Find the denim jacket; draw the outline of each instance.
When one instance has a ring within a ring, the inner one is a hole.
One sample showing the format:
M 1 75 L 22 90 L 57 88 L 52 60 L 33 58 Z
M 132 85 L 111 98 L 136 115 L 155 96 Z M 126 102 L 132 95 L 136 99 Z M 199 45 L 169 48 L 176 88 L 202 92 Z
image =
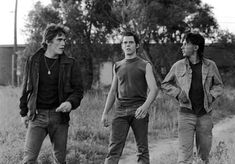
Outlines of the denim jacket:
M 59 56 L 59 75 L 58 90 L 59 104 L 65 101 L 69 101 L 72 105 L 72 109 L 76 109 L 80 104 L 83 97 L 83 92 L 82 79 L 81 72 L 79 68 L 76 60 L 63 54 Z M 24 72 L 22 94 L 20 98 L 20 112 L 21 116 L 25 116 L 29 113 L 29 119 L 33 119 L 37 112 L 36 106 L 38 89 L 39 77 L 39 68 L 40 58 L 44 55 L 45 51 L 42 47 L 34 55 L 29 57 L 26 63 Z M 65 122 L 69 120 L 69 113 L 61 113 L 63 116 Z
M 179 101 L 180 105 L 180 107 L 185 107 L 189 109 L 192 109 L 192 105 L 190 100 L 189 97 L 189 91 L 191 86 L 192 76 L 192 70 L 189 64 L 189 60 L 187 58 L 183 58 L 185 59 L 180 60 L 173 65 L 171 69 L 162 82 L 162 86 L 161 87 L 163 91 L 163 92 L 174 97 Z M 207 112 L 209 112 L 212 110 L 210 107 L 214 100 L 223 93 L 223 85 L 222 80 L 217 67 L 215 63 L 211 60 L 204 58 L 202 60 L 202 79 L 204 95 L 204 107 Z M 181 91 L 181 90 L 185 91 L 186 94 L 189 101 L 187 103 L 183 103 L 182 101 L 177 98 Z

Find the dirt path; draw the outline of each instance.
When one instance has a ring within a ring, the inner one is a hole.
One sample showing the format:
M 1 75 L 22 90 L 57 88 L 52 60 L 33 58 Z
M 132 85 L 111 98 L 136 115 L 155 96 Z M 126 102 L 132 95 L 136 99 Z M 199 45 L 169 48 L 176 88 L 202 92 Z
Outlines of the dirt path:
M 172 140 L 168 139 L 170 140 L 161 140 L 154 144 L 150 143 L 150 158 L 151 164 L 169 164 L 177 160 L 177 148 L 178 144 L 177 139 Z M 235 115 L 234 117 L 223 120 L 214 126 L 213 131 L 213 137 L 214 135 L 213 142 L 213 146 L 212 150 L 220 141 L 223 141 L 228 145 L 235 142 Z M 123 155 L 123 159 L 118 163 L 121 164 L 136 164 L 136 156 L 134 153 L 130 155 Z

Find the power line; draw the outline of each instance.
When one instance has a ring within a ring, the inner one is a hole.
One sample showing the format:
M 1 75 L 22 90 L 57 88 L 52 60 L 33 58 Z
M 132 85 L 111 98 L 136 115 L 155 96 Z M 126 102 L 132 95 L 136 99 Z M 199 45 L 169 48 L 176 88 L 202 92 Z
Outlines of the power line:
M 235 24 L 235 22 L 218 22 L 220 23 L 231 24 Z
M 233 16 L 217 16 L 220 18 L 234 18 L 235 20 L 235 17 Z

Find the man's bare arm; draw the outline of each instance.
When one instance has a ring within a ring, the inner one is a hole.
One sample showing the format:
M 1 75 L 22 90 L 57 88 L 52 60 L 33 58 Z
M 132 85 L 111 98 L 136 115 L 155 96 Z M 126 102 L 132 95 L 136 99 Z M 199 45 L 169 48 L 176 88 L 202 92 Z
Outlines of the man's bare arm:
M 146 72 L 145 76 L 149 90 L 149 92 L 146 100 L 144 104 L 138 108 L 135 114 L 135 116 L 137 119 L 144 118 L 148 112 L 148 110 L 152 102 L 154 101 L 159 90 L 156 84 L 156 82 L 153 72 L 151 64 L 148 63 L 146 66 Z
M 116 94 L 117 90 L 117 79 L 115 71 L 115 67 L 114 66 L 113 73 L 114 74 L 110 90 L 108 94 L 104 109 L 102 116 L 101 122 L 102 122 L 105 127 L 109 126 L 108 119 L 108 114 L 112 107 L 115 101 Z

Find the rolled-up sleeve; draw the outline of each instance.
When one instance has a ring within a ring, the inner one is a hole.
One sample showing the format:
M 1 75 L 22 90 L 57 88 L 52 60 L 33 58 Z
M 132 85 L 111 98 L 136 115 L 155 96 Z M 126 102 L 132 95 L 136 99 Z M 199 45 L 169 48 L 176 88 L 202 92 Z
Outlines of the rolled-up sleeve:
M 167 94 L 176 98 L 177 98 L 177 97 L 179 94 L 181 90 L 180 88 L 176 86 L 175 68 L 175 64 L 174 64 L 167 75 L 166 76 L 164 80 L 162 81 L 161 86 L 162 91 Z
M 216 98 L 223 94 L 224 88 L 224 87 L 221 76 L 220 75 L 219 71 L 215 63 L 213 62 L 212 61 L 213 76 L 212 85 L 210 89 L 210 93 L 213 97 L 213 98 L 217 99 Z

